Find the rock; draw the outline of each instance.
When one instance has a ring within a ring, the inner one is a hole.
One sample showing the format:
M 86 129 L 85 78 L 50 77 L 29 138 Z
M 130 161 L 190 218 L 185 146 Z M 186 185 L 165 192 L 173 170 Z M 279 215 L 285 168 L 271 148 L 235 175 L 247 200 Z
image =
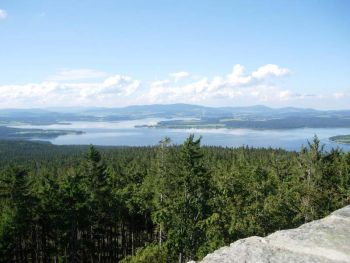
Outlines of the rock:
M 278 231 L 264 238 L 255 236 L 239 240 L 233 243 L 228 247 L 221 248 L 211 254 L 208 254 L 200 263 L 248 263 L 252 262 L 257 263 L 273 263 L 290 262 L 303 263 L 310 262 L 315 263 L 344 262 L 350 262 L 350 206 L 345 207 L 336 211 L 323 219 L 310 222 L 294 229 Z

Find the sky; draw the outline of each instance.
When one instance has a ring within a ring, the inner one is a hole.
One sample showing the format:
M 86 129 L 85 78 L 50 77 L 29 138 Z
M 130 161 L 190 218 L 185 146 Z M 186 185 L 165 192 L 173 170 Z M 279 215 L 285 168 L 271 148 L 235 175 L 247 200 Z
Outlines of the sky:
M 240 1 L 230 0 L 69 0 L 0 0 L 0 108 L 100 107 L 120 107 L 137 104 L 170 103 L 188 103 L 212 106 L 233 106 L 266 105 L 272 107 L 308 107 L 322 109 L 350 109 L 350 0 L 295 0 L 291 1 L 271 0 L 244 0 Z

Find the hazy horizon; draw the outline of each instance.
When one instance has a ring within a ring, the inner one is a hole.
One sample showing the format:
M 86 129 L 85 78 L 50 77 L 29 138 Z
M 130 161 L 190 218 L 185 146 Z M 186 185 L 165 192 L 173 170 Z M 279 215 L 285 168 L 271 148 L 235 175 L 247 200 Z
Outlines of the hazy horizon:
M 139 104 L 133 104 L 125 106 L 109 106 L 111 107 L 105 106 L 64 106 L 32 107 L 19 107 L 15 108 L 11 107 L 5 108 L 0 108 L 0 110 L 46 110 L 50 111 L 59 110 L 65 110 L 69 111 L 70 109 L 74 110 L 85 109 L 120 109 L 129 107 L 140 106 L 140 107 L 147 106 L 163 106 L 182 105 L 186 105 L 202 107 L 211 108 L 245 108 L 260 107 L 264 107 L 276 110 L 280 109 L 291 108 L 307 110 L 326 111 L 350 111 L 350 107 L 346 108 L 340 108 L 336 109 L 330 108 L 326 108 L 304 107 L 300 107 L 291 105 L 281 106 L 270 106 L 262 104 L 255 104 L 243 106 L 227 105 L 229 106 L 219 106 L 217 105 L 215 106 L 200 104 L 184 103 L 178 102 L 180 103 L 161 103 Z

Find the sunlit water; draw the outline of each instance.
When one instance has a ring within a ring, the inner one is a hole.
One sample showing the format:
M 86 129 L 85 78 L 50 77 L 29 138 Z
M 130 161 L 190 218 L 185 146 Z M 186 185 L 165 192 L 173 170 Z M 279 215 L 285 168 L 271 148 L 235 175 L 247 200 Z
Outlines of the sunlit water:
M 115 146 L 123 145 L 126 146 L 142 146 L 155 145 L 165 136 L 170 137 L 173 143 L 178 144 L 182 143 L 188 135 L 192 133 L 198 136 L 202 136 L 202 144 L 207 145 L 211 145 L 233 147 L 238 147 L 243 145 L 247 145 L 255 147 L 265 147 L 282 148 L 290 150 L 299 150 L 302 145 L 307 145 L 307 140 L 311 140 L 316 134 L 327 149 L 339 147 L 346 151 L 350 151 L 350 145 L 339 144 L 329 141 L 329 137 L 337 135 L 350 134 L 350 129 L 342 128 L 321 128 L 315 129 L 311 128 L 278 130 L 227 129 L 179 129 L 135 128 L 134 125 L 154 124 L 163 119 L 143 119 L 139 120 L 114 122 L 73 122 L 69 124 L 58 124 L 42 126 L 24 125 L 15 127 L 48 129 L 75 130 L 83 131 L 85 134 L 73 134 L 60 136 L 56 138 L 47 140 L 54 144 L 61 145 L 88 144 Z

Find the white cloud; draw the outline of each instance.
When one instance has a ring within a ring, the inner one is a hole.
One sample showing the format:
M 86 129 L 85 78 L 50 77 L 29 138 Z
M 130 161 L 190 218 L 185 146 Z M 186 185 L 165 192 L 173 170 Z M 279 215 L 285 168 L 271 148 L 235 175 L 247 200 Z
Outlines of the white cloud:
M 190 78 L 184 82 L 179 82 L 177 78 L 149 81 L 146 85 L 128 76 L 116 75 L 106 76 L 103 72 L 85 69 L 75 70 L 64 70 L 58 73 L 55 78 L 45 82 L 22 85 L 6 85 L 0 86 L 0 108 L 28 107 L 75 106 L 89 106 L 116 107 L 134 104 L 165 103 L 192 103 L 221 106 L 264 104 L 275 106 L 297 105 L 302 106 L 314 106 L 318 100 L 321 105 L 328 105 L 332 103 L 338 107 L 348 107 L 347 93 L 341 92 L 335 92 L 328 94 L 301 94 L 289 89 L 280 86 L 278 80 L 289 73 L 288 69 L 269 64 L 247 73 L 242 65 L 237 64 L 229 74 L 224 74 L 212 77 Z
M 286 68 L 282 68 L 277 65 L 273 64 L 267 64 L 257 69 L 256 71 L 252 72 L 252 77 L 259 79 L 261 79 L 272 76 L 279 77 L 284 76 L 290 73 L 290 71 Z
M 91 83 L 62 83 L 51 81 L 46 82 L 22 85 L 6 85 L 0 86 L 0 108 L 27 107 L 76 106 L 112 106 L 125 105 L 128 101 L 130 96 L 136 92 L 140 85 L 139 81 L 131 79 L 130 77 L 116 75 L 111 77 L 110 77 L 101 82 Z
M 82 82 L 76 83 L 71 81 L 94 78 L 101 78 L 105 73 L 89 69 L 63 70 L 55 76 L 50 78 L 50 81 L 37 84 L 1 86 L 0 103 L 1 107 L 23 106 L 30 107 L 53 106 L 119 106 L 129 104 L 188 102 L 186 103 L 204 103 L 211 104 L 216 102 L 226 104 L 252 100 L 255 104 L 262 100 L 264 102 L 272 100 L 288 100 L 292 93 L 287 90 L 265 83 L 265 78 L 276 77 L 280 77 L 287 70 L 274 66 L 262 67 L 250 74 L 246 74 L 243 66 L 238 64 L 233 67 L 233 71 L 225 76 L 216 76 L 211 79 L 204 77 L 192 80 L 183 84 L 177 81 L 190 75 L 185 72 L 171 73 L 172 79 L 168 80 L 160 80 L 151 82 L 149 86 L 141 88 L 141 82 L 130 77 L 118 75 L 110 76 L 98 82 Z M 252 76 L 259 72 L 258 76 Z
M 216 100 L 226 103 L 233 102 L 237 102 L 237 98 L 245 100 L 254 98 L 256 104 L 260 101 L 281 100 L 288 100 L 293 94 L 289 91 L 271 84 L 267 84 L 268 79 L 270 83 L 272 78 L 279 78 L 290 73 L 288 69 L 280 67 L 276 65 L 269 64 L 261 67 L 249 74 L 245 74 L 245 69 L 241 64 L 236 64 L 233 68 L 232 72 L 224 76 L 216 76 L 210 80 L 206 77 L 187 83 L 183 85 L 179 85 L 175 79 L 174 82 L 157 82 L 150 86 L 150 90 L 148 94 L 149 101 L 152 103 L 157 102 L 167 103 L 178 102 L 185 102 L 210 103 Z
M 278 95 L 282 100 L 288 100 L 291 96 L 291 92 L 288 90 L 283 90 L 279 92 Z
M 7 18 L 7 12 L 5 10 L 1 9 L 0 10 L 0 19 L 4 19 Z
M 55 75 L 50 77 L 49 78 L 50 81 L 69 81 L 80 80 L 93 79 L 105 77 L 108 75 L 104 72 L 91 69 L 63 69 Z
M 333 94 L 334 98 L 339 99 L 343 98 L 347 95 L 343 92 L 336 92 L 334 93 Z
M 165 85 L 170 83 L 170 80 L 156 80 L 158 81 L 153 81 L 149 84 L 152 86 L 160 86 Z
M 176 81 L 178 81 L 189 77 L 190 75 L 190 73 L 183 71 L 179 72 L 177 72 L 169 74 L 171 78 L 172 78 Z
M 123 96 L 128 96 L 132 94 L 139 88 L 140 84 L 139 80 L 134 80 L 127 76 L 115 75 L 116 76 L 109 77 L 104 81 L 99 92 L 103 94 L 115 94 Z
M 242 65 L 238 64 L 236 64 L 233 68 L 233 72 L 227 75 L 227 79 L 230 84 L 231 85 L 235 86 L 248 84 L 249 83 L 252 81 L 252 76 L 245 76 L 244 73 L 245 69 Z

